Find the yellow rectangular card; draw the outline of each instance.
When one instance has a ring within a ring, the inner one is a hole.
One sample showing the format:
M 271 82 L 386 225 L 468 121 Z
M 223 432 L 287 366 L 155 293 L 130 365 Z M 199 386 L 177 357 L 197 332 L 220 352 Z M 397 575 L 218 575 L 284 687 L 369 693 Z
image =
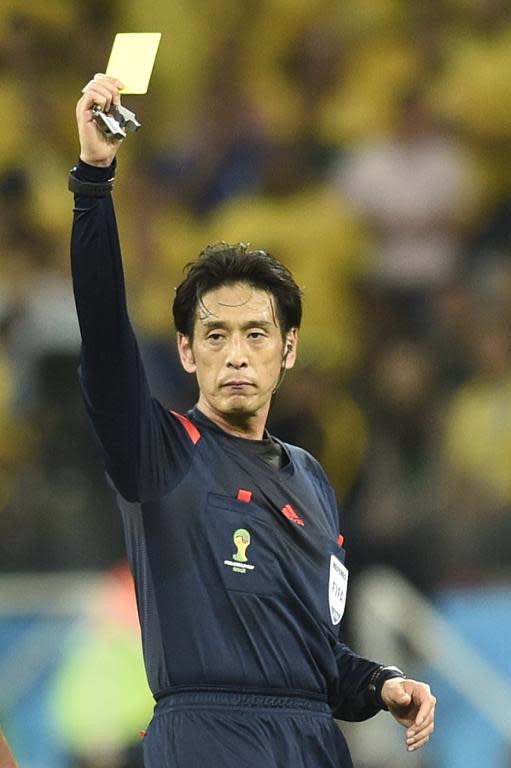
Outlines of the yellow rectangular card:
M 108 76 L 114 77 L 121 81 L 125 86 L 122 91 L 123 94 L 145 94 L 147 91 L 162 33 L 118 33 L 115 37 L 106 72 Z

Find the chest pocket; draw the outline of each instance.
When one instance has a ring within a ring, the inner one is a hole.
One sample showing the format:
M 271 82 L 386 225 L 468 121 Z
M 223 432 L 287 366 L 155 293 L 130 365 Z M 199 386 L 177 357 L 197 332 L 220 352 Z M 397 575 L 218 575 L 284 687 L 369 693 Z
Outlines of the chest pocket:
M 252 503 L 248 503 L 210 492 L 203 513 L 202 529 L 206 538 L 210 566 L 208 570 L 208 582 L 214 586 L 222 586 L 230 592 L 241 592 L 265 595 L 275 594 L 278 590 L 278 580 L 276 570 L 276 532 L 269 521 L 265 519 L 265 512 Z

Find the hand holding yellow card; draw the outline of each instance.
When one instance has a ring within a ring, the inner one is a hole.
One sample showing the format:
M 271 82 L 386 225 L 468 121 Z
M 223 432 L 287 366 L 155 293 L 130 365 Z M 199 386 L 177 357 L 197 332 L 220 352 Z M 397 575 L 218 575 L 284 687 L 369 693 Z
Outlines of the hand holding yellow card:
M 126 86 L 122 89 L 122 94 L 145 94 L 147 91 L 162 33 L 118 33 L 115 38 L 106 71 L 107 75 L 116 78 Z

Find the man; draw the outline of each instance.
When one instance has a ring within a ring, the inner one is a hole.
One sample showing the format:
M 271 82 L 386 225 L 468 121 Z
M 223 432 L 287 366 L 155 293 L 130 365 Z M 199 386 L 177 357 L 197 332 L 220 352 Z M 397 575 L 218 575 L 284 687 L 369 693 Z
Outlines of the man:
M 308 453 L 274 439 L 264 431 L 271 399 L 285 371 L 294 365 L 301 314 L 301 293 L 286 268 L 264 252 L 223 244 L 207 247 L 178 288 L 173 306 L 181 361 L 186 371 L 197 376 L 200 394 L 197 406 L 185 416 L 167 411 L 151 397 L 127 311 L 120 250 L 111 196 L 118 142 L 105 139 L 92 118 L 93 104 L 106 111 L 119 102 L 120 81 L 97 74 L 85 87 L 76 109 L 81 149 L 80 162 L 69 177 L 76 199 L 72 243 L 72 274 L 82 338 L 81 381 L 86 406 L 104 454 L 107 473 L 116 491 L 125 526 L 128 554 L 135 578 L 147 676 L 157 704 L 143 744 L 147 768 L 239 765 L 245 768 L 331 768 L 352 765 L 347 745 L 333 719 L 363 720 L 386 708 L 405 726 L 408 750 L 420 748 L 432 734 L 435 700 L 426 684 L 404 679 L 402 672 L 359 657 L 337 638 L 344 605 L 347 575 L 334 495 L 318 463 Z

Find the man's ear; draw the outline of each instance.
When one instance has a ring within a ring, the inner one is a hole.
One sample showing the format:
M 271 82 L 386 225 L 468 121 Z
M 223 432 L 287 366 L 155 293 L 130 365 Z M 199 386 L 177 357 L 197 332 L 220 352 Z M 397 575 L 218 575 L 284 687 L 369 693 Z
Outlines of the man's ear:
M 284 351 L 284 361 L 286 369 L 292 369 L 295 363 L 297 355 L 298 333 L 298 328 L 292 328 L 286 335 Z
M 189 337 L 179 332 L 177 334 L 177 344 L 181 363 L 185 371 L 189 373 L 194 373 L 197 371 L 192 348 L 192 343 Z

